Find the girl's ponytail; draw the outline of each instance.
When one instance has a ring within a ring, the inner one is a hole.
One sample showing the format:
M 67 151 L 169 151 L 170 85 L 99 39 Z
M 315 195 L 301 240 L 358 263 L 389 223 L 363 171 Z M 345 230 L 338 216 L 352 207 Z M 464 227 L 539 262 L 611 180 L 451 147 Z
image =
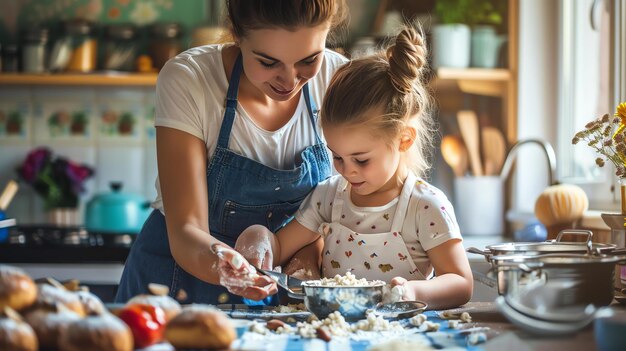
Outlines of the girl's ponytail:
M 427 51 L 425 43 L 421 34 L 411 27 L 405 27 L 397 36 L 394 44 L 387 49 L 386 54 L 389 64 L 389 76 L 394 87 L 401 93 L 406 94 L 412 91 L 415 85 L 415 81 L 421 78 L 427 62 Z

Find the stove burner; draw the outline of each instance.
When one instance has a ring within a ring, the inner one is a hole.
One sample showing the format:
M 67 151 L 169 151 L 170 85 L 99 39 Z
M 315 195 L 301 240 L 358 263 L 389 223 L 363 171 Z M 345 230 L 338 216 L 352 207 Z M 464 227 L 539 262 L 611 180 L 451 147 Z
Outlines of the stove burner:
M 8 242 L 15 245 L 36 246 L 68 246 L 91 247 L 130 247 L 135 238 L 136 234 L 119 233 L 88 232 L 85 228 L 79 227 L 59 227 L 47 225 L 23 225 L 10 228 Z

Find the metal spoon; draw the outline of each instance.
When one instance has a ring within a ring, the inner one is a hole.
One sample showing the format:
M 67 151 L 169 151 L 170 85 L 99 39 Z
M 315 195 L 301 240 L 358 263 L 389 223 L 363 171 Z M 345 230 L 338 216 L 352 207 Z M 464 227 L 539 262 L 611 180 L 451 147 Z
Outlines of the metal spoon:
M 262 269 L 255 267 L 258 272 L 267 276 L 271 278 L 276 282 L 278 286 L 286 290 L 289 297 L 296 299 L 304 299 L 305 296 L 302 285 L 303 281 L 299 279 L 293 277 L 286 274 Z

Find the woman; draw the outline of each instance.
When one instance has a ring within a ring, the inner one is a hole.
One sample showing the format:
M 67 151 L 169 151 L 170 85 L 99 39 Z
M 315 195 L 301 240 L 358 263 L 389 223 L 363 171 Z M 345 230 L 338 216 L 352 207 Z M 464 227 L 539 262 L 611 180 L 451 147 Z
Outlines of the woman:
M 332 0 L 229 0 L 226 5 L 234 44 L 210 45 L 188 50 L 168 62 L 160 73 L 157 85 L 156 119 L 158 171 L 156 208 L 147 221 L 132 248 L 124 270 L 116 300 L 121 302 L 146 291 L 149 282 L 169 286 L 171 296 L 185 297 L 182 302 L 211 303 L 240 303 L 240 296 L 259 301 L 277 291 L 276 285 L 268 277 L 255 275 L 252 267 L 241 268 L 241 256 L 231 248 L 242 231 L 252 224 L 263 224 L 276 231 L 290 218 L 304 198 L 316 184 L 330 175 L 330 160 L 318 130 L 316 111 L 332 74 L 346 59 L 324 48 L 329 32 L 345 18 L 343 2 Z M 314 254 L 309 256 L 313 261 L 319 258 Z

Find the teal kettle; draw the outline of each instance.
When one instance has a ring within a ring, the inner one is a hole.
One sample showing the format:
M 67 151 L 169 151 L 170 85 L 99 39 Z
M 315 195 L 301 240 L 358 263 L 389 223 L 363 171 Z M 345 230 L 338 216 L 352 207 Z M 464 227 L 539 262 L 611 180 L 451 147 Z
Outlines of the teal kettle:
M 85 226 L 88 231 L 118 234 L 138 234 L 142 228 L 143 224 L 151 212 L 150 202 L 146 200 L 141 195 L 122 192 L 123 183 L 119 182 L 110 182 L 111 191 L 95 195 L 87 204 L 85 212 Z

